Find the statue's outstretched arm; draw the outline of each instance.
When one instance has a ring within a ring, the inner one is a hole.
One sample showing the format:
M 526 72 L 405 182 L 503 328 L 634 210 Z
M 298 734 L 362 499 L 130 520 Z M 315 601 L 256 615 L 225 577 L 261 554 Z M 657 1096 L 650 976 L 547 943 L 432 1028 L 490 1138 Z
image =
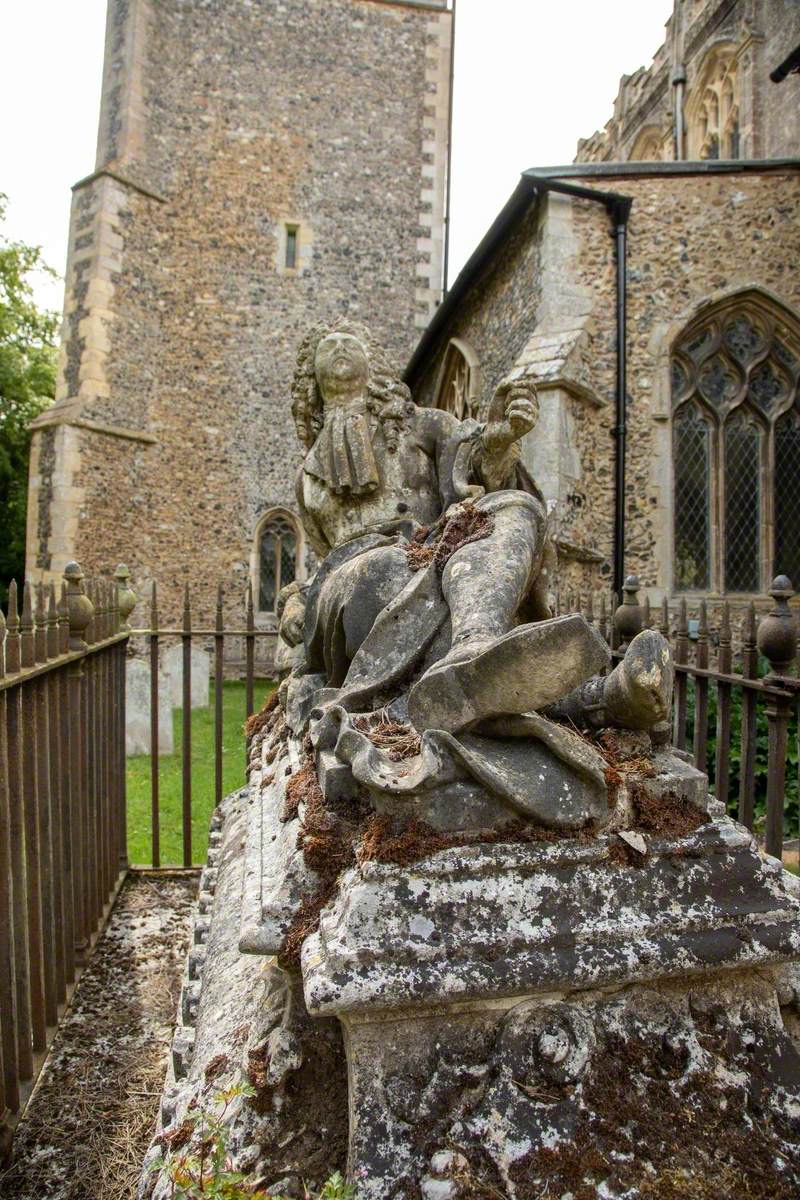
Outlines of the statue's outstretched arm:
M 486 425 L 473 454 L 472 460 L 473 470 L 488 492 L 495 491 L 511 486 L 515 468 L 520 455 L 520 439 L 535 426 L 539 412 L 539 407 L 535 387 L 531 381 L 505 382 L 499 385 L 491 402 Z

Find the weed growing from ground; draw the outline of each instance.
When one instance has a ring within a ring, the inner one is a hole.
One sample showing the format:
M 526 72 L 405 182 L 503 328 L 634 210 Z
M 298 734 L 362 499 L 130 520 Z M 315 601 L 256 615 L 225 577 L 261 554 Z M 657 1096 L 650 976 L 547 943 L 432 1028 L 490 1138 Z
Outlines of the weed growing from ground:
M 215 1110 L 197 1108 L 188 1112 L 182 1124 L 164 1138 L 165 1152 L 149 1164 L 152 1171 L 165 1171 L 171 1185 L 170 1200 L 288 1200 L 281 1196 L 269 1193 L 248 1183 L 244 1175 L 234 1170 L 228 1147 L 228 1129 L 225 1119 L 234 1101 L 241 1098 L 253 1098 L 257 1093 L 249 1083 L 241 1083 L 215 1093 Z M 327 1180 L 318 1196 L 314 1197 L 304 1186 L 303 1200 L 354 1200 L 354 1190 L 337 1171 Z

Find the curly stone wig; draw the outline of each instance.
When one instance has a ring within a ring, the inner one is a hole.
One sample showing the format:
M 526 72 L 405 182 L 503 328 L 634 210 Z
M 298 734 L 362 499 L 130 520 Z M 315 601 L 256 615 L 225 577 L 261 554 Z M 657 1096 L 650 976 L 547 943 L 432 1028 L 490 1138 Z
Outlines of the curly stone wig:
M 313 326 L 299 346 L 292 384 L 292 413 L 298 438 L 307 449 L 312 446 L 323 424 L 323 401 L 315 374 L 315 360 L 317 348 L 324 338 L 334 333 L 343 333 L 356 337 L 365 349 L 369 367 L 367 408 L 380 419 L 391 416 L 394 421 L 408 403 L 412 402 L 410 390 L 402 381 L 384 351 L 367 328 L 351 321 L 343 319 L 332 324 L 320 322 Z

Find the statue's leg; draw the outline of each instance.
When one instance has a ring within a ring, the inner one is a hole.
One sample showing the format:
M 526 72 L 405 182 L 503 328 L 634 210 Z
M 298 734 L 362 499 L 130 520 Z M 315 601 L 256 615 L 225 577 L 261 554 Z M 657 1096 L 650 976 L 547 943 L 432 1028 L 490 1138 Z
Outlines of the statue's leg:
M 622 660 L 607 677 L 599 676 L 586 681 L 552 706 L 547 714 L 559 719 L 568 719 L 579 727 L 588 729 L 609 726 L 651 731 L 669 719 L 674 679 L 674 669 L 669 642 L 656 630 L 645 630 L 632 640 Z
M 543 554 L 545 530 L 540 506 L 523 494 L 506 493 L 506 502 L 492 507 L 486 500 L 478 505 L 481 510 L 490 512 L 494 523 L 490 534 L 456 550 L 447 563 L 442 576 L 442 590 L 451 614 L 452 634 L 451 659 L 467 643 L 487 642 L 504 634 L 514 627 L 517 613 L 534 580 Z
M 491 512 L 495 526 L 487 536 L 457 549 L 449 560 L 442 576 L 442 590 L 451 612 L 452 642 L 450 652 L 426 672 L 409 695 L 409 716 L 418 729 L 438 728 L 453 731 L 505 713 L 518 714 L 547 706 L 608 664 L 608 647 L 580 615 L 515 626 L 517 616 L 536 579 L 544 558 L 546 530 L 543 506 L 532 497 L 515 491 L 488 497 L 478 507 Z
M 351 661 L 371 629 L 379 613 L 401 591 L 412 576 L 404 549 L 399 544 L 371 549 L 341 564 L 325 581 L 318 604 L 316 636 L 312 639 L 313 665 L 319 665 L 326 674 L 329 686 L 340 687 L 345 679 Z

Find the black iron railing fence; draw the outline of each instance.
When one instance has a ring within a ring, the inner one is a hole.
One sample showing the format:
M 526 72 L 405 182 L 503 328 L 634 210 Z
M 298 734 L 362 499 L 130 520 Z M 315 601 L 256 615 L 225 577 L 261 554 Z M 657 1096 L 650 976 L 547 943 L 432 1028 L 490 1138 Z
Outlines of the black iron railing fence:
M 150 666 L 150 807 L 151 867 L 158 868 L 161 864 L 161 835 L 159 728 L 159 687 L 160 653 L 164 641 L 179 638 L 182 649 L 182 702 L 180 707 L 182 772 L 181 787 L 182 862 L 185 867 L 193 866 L 192 829 L 193 802 L 191 705 L 192 677 L 192 641 L 213 645 L 214 715 L 214 786 L 215 806 L 223 800 L 223 688 L 226 641 L 240 638 L 244 643 L 245 721 L 254 712 L 256 648 L 257 638 L 275 640 L 275 629 L 260 629 L 255 626 L 252 586 L 248 585 L 245 598 L 243 626 L 237 609 L 237 622 L 226 627 L 222 583 L 218 588 L 212 625 L 195 625 L 188 583 L 185 588 L 181 618 L 179 624 L 161 626 L 156 585 L 151 591 L 148 627 L 131 630 L 132 635 L 145 638 Z M 126 603 L 135 604 L 135 595 L 126 588 Z M 242 741 L 243 767 L 247 765 L 244 735 Z
M 183 865 L 191 866 L 193 798 L 191 701 L 193 641 L 213 649 L 214 709 L 214 798 L 223 800 L 223 678 L 226 638 L 244 642 L 245 719 L 254 711 L 257 638 L 274 638 L 274 631 L 255 627 L 252 593 L 228 626 L 220 587 L 212 622 L 196 623 L 187 587 L 180 621 L 161 625 L 156 588 L 152 588 L 148 627 L 131 631 L 126 622 L 136 603 L 125 567 L 118 568 L 114 580 L 85 581 L 79 565 L 69 564 L 60 590 L 24 587 L 21 600 L 12 584 L 6 619 L 0 613 L 0 1110 L 18 1114 L 90 946 L 127 867 L 125 674 L 129 639 L 143 637 L 149 664 L 151 761 L 150 782 L 151 866 L 160 866 L 162 809 L 159 784 L 159 667 L 163 644 L 179 639 L 182 649 L 182 714 L 181 842 Z M 691 618 L 685 602 L 652 613 L 647 599 L 639 604 L 637 580 L 630 578 L 621 604 L 568 595 L 557 598 L 556 611 L 581 611 L 609 641 L 616 658 L 640 629 L 656 626 L 671 640 L 677 671 L 672 732 L 675 746 L 691 749 L 697 766 L 708 771 L 717 797 L 732 806 L 750 829 L 764 808 L 766 850 L 780 856 L 785 832 L 787 790 L 797 798 L 796 766 L 787 778 L 789 738 L 796 738 L 800 681 L 794 673 L 798 632 L 788 603 L 793 593 L 787 579 L 776 579 L 771 592 L 773 609 L 758 622 L 753 604 L 735 624 L 728 603 L 716 606 L 712 629 L 704 601 Z
M 755 602 L 735 611 L 727 600 L 714 605 L 714 626 L 709 620 L 709 603 L 698 601 L 691 619 L 685 598 L 672 608 L 665 599 L 655 615 L 646 596 L 640 604 L 638 579 L 633 575 L 626 580 L 623 603 L 601 597 L 598 617 L 591 596 L 584 605 L 574 593 L 556 599 L 556 611 L 581 611 L 611 644 L 613 657 L 621 658 L 629 641 L 644 628 L 656 628 L 666 636 L 672 647 L 676 671 L 671 743 L 681 750 L 691 749 L 696 767 L 708 773 L 714 795 L 748 828 L 759 833 L 769 854 L 781 857 L 790 811 L 786 796 L 791 797 L 791 818 L 797 821 L 798 765 L 800 758 L 800 681 L 794 673 L 798 655 L 798 627 L 788 603 L 794 594 L 789 580 L 784 575 L 775 579 L 769 594 L 774 605 L 757 621 Z M 790 730 L 794 745 L 790 754 Z
M 0 617 L 0 1108 L 17 1112 L 30 1087 L 88 951 L 126 867 L 125 780 L 125 645 L 129 636 L 122 626 L 114 585 L 99 580 L 85 588 L 79 566 L 70 563 L 61 590 L 24 587 L 20 603 L 15 583 L 10 587 L 7 617 Z

